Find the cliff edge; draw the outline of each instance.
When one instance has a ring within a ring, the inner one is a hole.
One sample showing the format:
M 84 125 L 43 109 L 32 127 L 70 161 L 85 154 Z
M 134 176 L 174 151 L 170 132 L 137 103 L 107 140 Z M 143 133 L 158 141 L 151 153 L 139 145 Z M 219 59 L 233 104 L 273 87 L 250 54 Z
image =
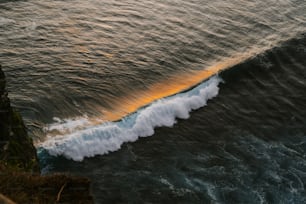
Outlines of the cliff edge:
M 0 64 L 0 168 L 8 168 L 12 169 L 16 171 L 20 170 L 28 172 L 39 172 L 39 165 L 36 153 L 36 149 L 33 145 L 31 138 L 27 134 L 26 128 L 21 117 L 19 113 L 11 107 L 10 102 L 6 89 L 6 80 Z
M 43 176 L 40 175 L 39 162 L 37 156 L 36 150 L 31 139 L 28 135 L 25 125 L 20 114 L 13 107 L 12 109 L 6 88 L 6 79 L 0 64 L 0 203 L 51 203 L 94 203 L 90 194 L 90 182 L 87 178 L 58 174 Z

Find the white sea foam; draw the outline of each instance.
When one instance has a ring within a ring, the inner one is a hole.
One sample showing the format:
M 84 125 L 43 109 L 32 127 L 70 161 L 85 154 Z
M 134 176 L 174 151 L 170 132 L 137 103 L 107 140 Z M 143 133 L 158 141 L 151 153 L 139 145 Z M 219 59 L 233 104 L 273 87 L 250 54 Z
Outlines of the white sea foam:
M 70 159 L 77 161 L 82 161 L 86 157 L 91 157 L 97 155 L 102 155 L 119 149 L 124 142 L 134 142 L 140 137 L 152 136 L 154 133 L 154 128 L 163 126 L 170 127 L 176 123 L 176 118 L 187 119 L 191 111 L 199 108 L 205 106 L 208 100 L 216 96 L 219 90 L 218 85 L 221 80 L 218 76 L 214 76 L 207 81 L 202 83 L 191 90 L 169 97 L 158 100 L 119 121 L 104 123 L 100 125 L 92 126 L 82 130 L 76 131 L 66 135 L 59 135 L 54 137 L 50 137 L 44 142 L 40 146 L 48 151 L 52 156 L 62 155 Z M 52 128 L 63 127 L 59 126 L 53 125 Z
M 62 119 L 55 117 L 53 119 L 55 122 L 51 124 L 44 128 L 44 131 L 50 134 L 51 132 L 55 132 L 58 134 L 64 134 L 71 133 L 74 131 L 82 129 L 85 127 L 90 125 L 90 122 L 87 116 L 82 116 L 84 117 L 80 117 L 69 119 Z

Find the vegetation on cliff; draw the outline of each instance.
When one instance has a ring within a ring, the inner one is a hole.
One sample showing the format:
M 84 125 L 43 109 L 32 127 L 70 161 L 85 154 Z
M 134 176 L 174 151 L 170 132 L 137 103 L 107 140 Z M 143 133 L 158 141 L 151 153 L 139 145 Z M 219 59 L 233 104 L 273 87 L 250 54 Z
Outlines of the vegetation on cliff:
M 0 203 L 47 203 L 93 203 L 92 198 L 90 195 L 90 181 L 86 178 L 76 177 L 58 174 L 46 176 L 42 176 L 39 174 L 40 170 L 36 150 L 31 139 L 28 135 L 25 125 L 20 114 L 13 108 L 12 109 L 6 88 L 6 79 L 0 64 Z
M 16 203 L 25 204 L 31 204 L 40 203 L 44 204 L 63 203 L 71 203 L 81 204 L 93 203 L 92 198 L 90 195 L 90 182 L 87 178 L 67 176 L 67 175 L 58 174 L 46 176 L 41 176 L 37 174 L 33 174 L 17 172 L 7 172 L 0 175 L 0 193 L 6 196 Z
M 19 170 L 29 172 L 39 172 L 39 166 L 35 148 L 30 137 L 29 137 L 27 133 L 26 128 L 21 117 L 19 113 L 11 107 L 7 92 L 5 88 L 6 86 L 6 81 L 5 76 L 0 65 L 0 98 L 1 96 L 0 105 L 0 162 L 1 166 L 5 166 L 13 170 L 17 171 Z

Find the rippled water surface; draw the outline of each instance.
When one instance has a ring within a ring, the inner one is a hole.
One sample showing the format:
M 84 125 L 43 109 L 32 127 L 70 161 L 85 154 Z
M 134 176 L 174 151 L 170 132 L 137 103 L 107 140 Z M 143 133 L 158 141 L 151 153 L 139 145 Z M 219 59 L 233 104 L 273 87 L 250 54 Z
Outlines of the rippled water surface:
M 19 108 L 36 143 L 44 172 L 67 171 L 90 177 L 93 181 L 92 190 L 97 203 L 173 202 L 192 203 L 306 203 L 305 187 L 306 183 L 306 110 L 306 60 L 306 2 L 301 0 L 243 1 L 238 0 L 224 1 L 195 0 L 186 2 L 181 0 L 151 1 L 115 1 L 93 0 L 41 1 L 30 0 L 26 1 L 0 1 L 0 61 L 7 76 L 9 94 L 13 104 Z M 227 69 L 218 76 L 214 76 L 217 72 Z

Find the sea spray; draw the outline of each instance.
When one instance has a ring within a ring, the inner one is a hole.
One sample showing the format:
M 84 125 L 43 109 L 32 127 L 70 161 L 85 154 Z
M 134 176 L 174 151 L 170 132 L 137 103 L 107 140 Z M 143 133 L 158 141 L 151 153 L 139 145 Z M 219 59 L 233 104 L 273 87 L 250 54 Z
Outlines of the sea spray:
M 208 100 L 216 96 L 219 90 L 218 84 L 222 81 L 220 77 L 215 76 L 202 83 L 190 90 L 165 98 L 160 99 L 117 121 L 113 122 L 109 122 L 93 126 L 64 135 L 59 135 L 50 137 L 45 141 L 39 145 L 39 147 L 45 149 L 50 155 L 55 156 L 63 155 L 67 158 L 77 161 L 82 161 L 86 157 L 92 157 L 96 155 L 101 155 L 118 150 L 124 142 L 135 142 L 140 137 L 152 136 L 154 133 L 154 128 L 163 126 L 167 127 L 171 127 L 176 123 L 176 119 L 187 119 L 190 112 L 206 105 Z

